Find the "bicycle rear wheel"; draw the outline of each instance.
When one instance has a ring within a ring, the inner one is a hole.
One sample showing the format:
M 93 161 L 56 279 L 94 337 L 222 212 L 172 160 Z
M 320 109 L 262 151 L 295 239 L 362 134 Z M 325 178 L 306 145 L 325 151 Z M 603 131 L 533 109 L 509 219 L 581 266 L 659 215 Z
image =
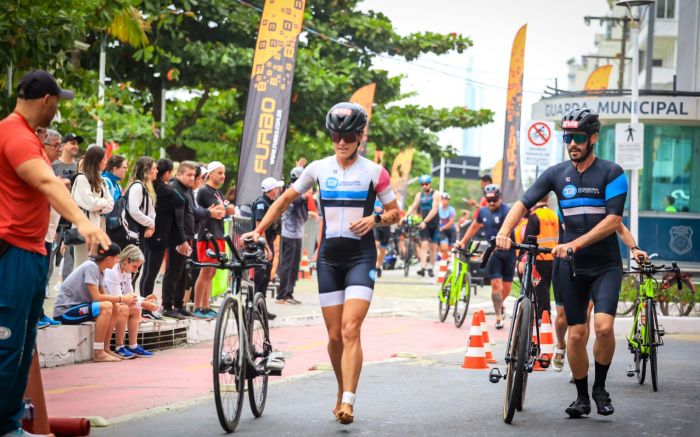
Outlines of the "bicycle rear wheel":
M 464 276 L 463 283 L 455 304 L 454 311 L 454 320 L 456 328 L 461 328 L 461 327 L 466 319 L 469 305 L 470 298 L 472 290 L 472 286 L 469 282 L 468 276 Z
M 657 367 L 658 363 L 658 347 L 660 343 L 660 339 L 658 335 L 658 322 L 655 309 L 655 303 L 649 299 L 646 306 L 647 318 L 646 316 L 647 324 L 647 334 L 649 341 L 649 362 L 652 386 L 653 391 L 658 391 L 658 371 Z
M 248 333 L 249 337 L 250 353 L 250 358 L 256 366 L 247 370 L 248 378 L 248 391 L 250 406 L 255 417 L 260 417 L 265 407 L 268 387 L 268 383 L 269 375 L 266 369 L 267 364 L 267 360 L 272 350 L 269 334 L 268 318 L 265 300 L 264 296 L 260 293 L 256 293 L 255 295 Z
M 530 343 L 528 323 L 532 316 L 530 303 L 526 299 L 521 301 L 514 319 L 512 328 L 508 354 L 510 358 L 508 364 L 506 379 L 506 384 L 504 408 L 504 423 L 511 423 L 516 410 L 522 406 L 523 383 Z
M 449 313 L 450 305 L 451 283 L 452 281 L 451 274 L 448 273 L 444 283 L 442 285 L 438 295 L 439 301 L 439 321 L 444 323 Z
M 227 432 L 233 432 L 236 428 L 240 418 L 245 384 L 245 367 L 244 363 L 245 349 L 245 341 L 241 323 L 238 316 L 238 301 L 231 296 L 227 296 L 220 310 L 216 323 L 213 352 L 213 359 L 214 395 L 218 419 L 223 429 Z

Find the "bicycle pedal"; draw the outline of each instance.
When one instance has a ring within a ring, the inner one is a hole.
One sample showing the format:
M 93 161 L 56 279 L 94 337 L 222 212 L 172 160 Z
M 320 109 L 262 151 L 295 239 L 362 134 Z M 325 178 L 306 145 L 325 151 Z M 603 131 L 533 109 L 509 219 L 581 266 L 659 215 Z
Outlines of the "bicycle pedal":
M 661 337 L 665 335 L 665 330 L 663 326 L 659 326 L 658 329 L 658 335 Z
M 489 373 L 489 381 L 492 383 L 496 383 L 500 382 L 501 379 L 505 379 L 505 375 L 501 373 L 500 369 L 498 368 L 492 368 L 490 372 Z
M 627 367 L 626 373 L 628 377 L 634 377 L 636 372 L 636 371 L 635 367 L 631 364 L 630 363 Z

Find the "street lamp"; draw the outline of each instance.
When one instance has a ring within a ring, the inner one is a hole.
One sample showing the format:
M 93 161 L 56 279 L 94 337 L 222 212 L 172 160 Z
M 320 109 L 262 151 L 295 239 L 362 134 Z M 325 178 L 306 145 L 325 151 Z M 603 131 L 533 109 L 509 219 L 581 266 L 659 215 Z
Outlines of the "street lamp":
M 626 7 L 629 16 L 631 20 L 630 27 L 630 37 L 632 48 L 631 91 L 631 123 L 639 123 L 638 109 L 639 101 L 639 87 L 638 83 L 639 69 L 639 23 L 644 11 L 647 6 L 655 4 L 653 0 L 625 0 L 616 2 L 616 6 Z M 639 202 L 638 198 L 639 184 L 639 171 L 636 169 L 631 169 L 630 198 L 630 230 L 636 242 L 639 242 L 638 235 L 638 214 Z M 633 8 L 637 10 L 635 15 Z M 623 52 L 621 56 L 626 56 Z

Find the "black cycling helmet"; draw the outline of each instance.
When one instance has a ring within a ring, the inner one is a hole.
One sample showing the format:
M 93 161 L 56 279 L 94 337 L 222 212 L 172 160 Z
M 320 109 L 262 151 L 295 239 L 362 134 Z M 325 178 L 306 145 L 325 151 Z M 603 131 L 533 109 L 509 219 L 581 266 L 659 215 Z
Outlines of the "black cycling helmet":
M 367 123 L 367 114 L 363 107 L 357 104 L 349 102 L 342 102 L 333 106 L 328 112 L 326 118 L 326 127 L 329 131 L 342 134 L 349 133 L 359 133 L 363 131 Z
M 500 187 L 495 184 L 491 184 L 486 186 L 483 190 L 485 198 L 486 197 L 500 197 L 501 195 Z
M 561 123 L 561 128 L 565 130 L 569 130 L 584 131 L 590 135 L 599 131 L 601 127 L 598 114 L 587 108 L 576 108 L 568 111 L 563 117 Z

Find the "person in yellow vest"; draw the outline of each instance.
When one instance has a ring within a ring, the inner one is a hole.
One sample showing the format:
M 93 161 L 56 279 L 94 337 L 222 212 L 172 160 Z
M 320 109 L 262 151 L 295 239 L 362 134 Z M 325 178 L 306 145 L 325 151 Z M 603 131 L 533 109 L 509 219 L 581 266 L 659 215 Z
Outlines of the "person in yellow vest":
M 548 196 L 535 203 L 535 206 L 531 209 L 525 230 L 524 235 L 533 235 L 537 237 L 538 246 L 553 248 L 558 242 L 559 222 L 557 215 L 548 205 Z M 539 304 L 539 310 L 537 316 L 538 324 L 541 319 L 544 310 L 548 311 L 551 315 L 550 292 L 550 287 L 552 279 L 553 265 L 553 256 L 550 254 L 540 254 L 537 256 L 535 268 L 540 277 L 539 281 L 535 287 L 535 290 Z

